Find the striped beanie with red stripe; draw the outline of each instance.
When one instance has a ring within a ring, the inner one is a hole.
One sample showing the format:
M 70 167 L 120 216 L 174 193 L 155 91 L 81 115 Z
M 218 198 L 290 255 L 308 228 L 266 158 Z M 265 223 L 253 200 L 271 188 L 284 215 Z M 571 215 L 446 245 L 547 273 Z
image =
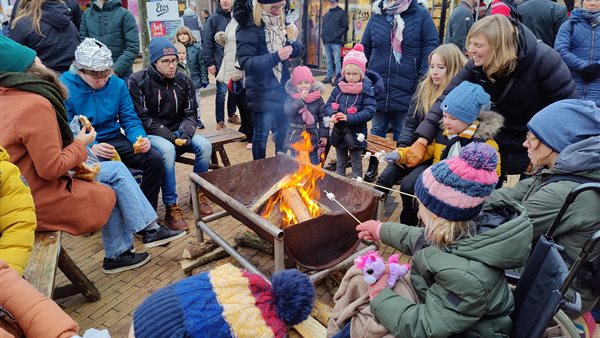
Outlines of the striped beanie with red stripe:
M 134 332 L 136 338 L 192 337 L 286 337 L 288 325 L 295 325 L 305 320 L 311 312 L 314 301 L 314 288 L 307 276 L 296 270 L 285 270 L 272 275 L 272 285 L 259 275 L 253 274 L 229 264 L 225 264 L 207 272 L 192 276 L 157 291 L 144 300 L 134 312 Z

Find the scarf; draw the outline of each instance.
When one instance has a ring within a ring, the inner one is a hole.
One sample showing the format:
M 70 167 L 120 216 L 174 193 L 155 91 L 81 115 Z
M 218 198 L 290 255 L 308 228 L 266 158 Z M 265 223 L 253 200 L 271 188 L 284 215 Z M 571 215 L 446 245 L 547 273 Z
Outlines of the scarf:
M 392 26 L 391 37 L 393 54 L 397 63 L 401 63 L 402 53 L 401 45 L 403 38 L 404 22 L 400 14 L 407 10 L 413 0 L 389 0 L 383 2 L 383 8 L 382 12 L 387 15 L 386 19 Z
M 341 81 L 337 84 L 340 89 L 342 93 L 356 95 L 361 93 L 363 89 L 363 82 L 352 83 L 344 82 L 346 81 Z
M 26 73 L 2 72 L 4 73 L 0 73 L 0 86 L 37 94 L 45 98 L 51 103 L 55 110 L 58 124 L 60 131 L 63 147 L 64 148 L 73 142 L 74 137 L 70 128 L 66 110 L 63 99 L 58 90 L 49 82 L 41 80 L 34 76 Z
M 320 93 L 322 92 L 318 90 L 316 91 L 310 92 L 305 100 L 302 100 L 307 103 L 311 103 L 321 98 L 322 93 Z M 294 99 L 300 100 L 301 98 L 301 93 L 294 93 L 290 94 Z
M 269 53 L 274 53 L 278 52 L 282 48 L 283 48 L 286 40 L 285 31 L 285 27 L 281 24 L 280 17 L 272 15 L 262 10 L 261 17 L 265 28 L 266 42 Z M 273 68 L 273 72 L 278 82 L 281 82 L 283 64 L 279 61 Z
M 593 12 L 585 10 L 581 10 L 581 14 L 583 18 L 587 21 L 593 26 L 595 26 L 599 24 L 600 22 L 600 11 Z

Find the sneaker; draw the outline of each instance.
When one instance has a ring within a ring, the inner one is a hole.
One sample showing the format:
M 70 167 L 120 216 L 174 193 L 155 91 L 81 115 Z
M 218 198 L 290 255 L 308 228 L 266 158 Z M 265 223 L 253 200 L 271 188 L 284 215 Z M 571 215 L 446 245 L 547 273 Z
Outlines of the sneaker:
M 132 269 L 139 267 L 147 263 L 150 259 L 150 255 L 147 253 L 134 253 L 130 251 L 126 251 L 114 259 L 104 258 L 103 263 L 103 272 L 107 274 L 113 274 Z
M 225 129 L 226 127 L 225 123 L 222 121 L 220 122 L 218 122 L 217 125 L 216 129 L 219 130 Z
M 249 143 L 246 145 L 246 149 L 251 150 L 252 148 L 252 143 Z
M 203 123 L 200 119 L 197 119 L 197 128 L 200 129 L 205 129 L 205 127 Z
M 238 115 L 234 115 L 230 117 L 229 117 L 227 121 L 232 124 L 241 125 L 241 121 Z
M 186 235 L 186 231 L 176 230 L 171 230 L 164 227 L 161 227 L 157 229 L 144 231 L 142 240 L 144 247 L 148 248 L 152 247 L 165 245 Z

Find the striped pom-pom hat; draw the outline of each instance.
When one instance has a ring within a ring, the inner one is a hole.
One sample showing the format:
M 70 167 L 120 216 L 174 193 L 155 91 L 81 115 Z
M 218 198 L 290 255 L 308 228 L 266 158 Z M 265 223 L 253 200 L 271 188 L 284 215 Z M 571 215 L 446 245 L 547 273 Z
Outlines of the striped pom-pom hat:
M 486 197 L 493 191 L 498 181 L 496 170 L 498 156 L 495 150 L 487 144 L 475 142 L 464 147 L 459 156 L 436 163 L 424 171 L 418 178 L 415 184 L 415 195 L 426 208 L 439 217 L 451 221 L 470 221 L 480 213 Z

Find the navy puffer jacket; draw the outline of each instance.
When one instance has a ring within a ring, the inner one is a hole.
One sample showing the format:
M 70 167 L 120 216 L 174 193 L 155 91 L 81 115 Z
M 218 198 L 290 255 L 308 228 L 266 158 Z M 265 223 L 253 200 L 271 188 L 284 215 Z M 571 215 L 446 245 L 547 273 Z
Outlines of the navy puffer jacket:
M 365 54 L 368 60 L 367 68 L 379 74 L 382 78 L 386 90 L 377 96 L 377 112 L 407 112 L 411 98 L 415 91 L 420 77 L 426 74 L 428 69 L 428 56 L 439 44 L 438 35 L 433 21 L 427 10 L 417 4 L 416 0 L 412 2 L 407 10 L 401 14 L 405 27 L 403 31 L 402 52 L 402 58 L 399 65 L 392 54 L 391 39 L 392 24 L 386 19 L 387 15 L 382 14 L 382 8 L 383 0 L 378 0 L 372 6 L 372 15 L 367 24 L 362 40 Z

